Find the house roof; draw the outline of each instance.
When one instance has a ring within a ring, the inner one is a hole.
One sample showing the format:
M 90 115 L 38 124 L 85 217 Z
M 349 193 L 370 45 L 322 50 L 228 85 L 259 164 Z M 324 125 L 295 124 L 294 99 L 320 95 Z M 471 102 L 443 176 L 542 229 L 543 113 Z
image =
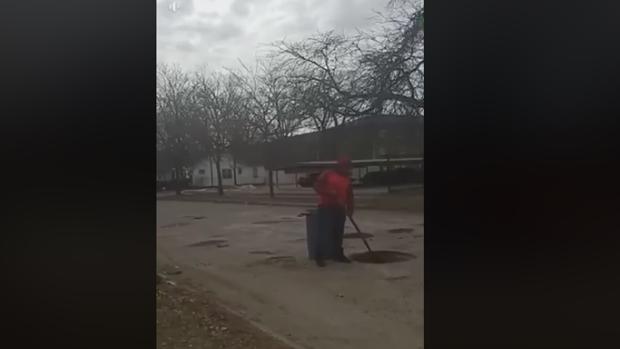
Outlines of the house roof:
M 400 165 L 422 163 L 425 159 L 422 157 L 403 157 L 399 158 L 362 159 L 354 160 L 351 161 L 353 167 L 381 166 L 392 165 Z M 278 170 L 284 170 L 290 172 L 307 172 L 307 170 L 319 169 L 321 168 L 332 167 L 336 165 L 338 161 L 308 161 L 306 162 L 300 162 L 275 169 Z

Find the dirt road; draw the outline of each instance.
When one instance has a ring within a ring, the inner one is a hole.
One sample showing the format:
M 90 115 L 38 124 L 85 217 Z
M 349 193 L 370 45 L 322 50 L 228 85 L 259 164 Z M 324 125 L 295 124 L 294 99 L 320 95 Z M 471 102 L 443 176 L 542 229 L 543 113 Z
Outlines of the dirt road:
M 423 348 L 423 242 L 424 230 L 422 216 L 395 212 L 365 211 L 357 215 L 357 222 L 365 233 L 374 234 L 369 242 L 376 250 L 391 250 L 411 253 L 415 258 L 399 263 L 383 264 L 352 263 L 348 265 L 329 263 L 326 269 L 320 269 L 306 259 L 305 221 L 297 216 L 300 208 L 254 206 L 172 201 L 157 201 L 157 220 L 158 261 L 163 265 L 177 266 L 184 272 L 178 276 L 180 282 L 187 280 L 209 290 L 228 307 L 264 330 L 300 348 L 334 349 Z M 345 239 L 346 253 L 364 252 L 365 247 L 359 239 Z M 354 233 L 353 228 L 347 225 L 347 233 Z

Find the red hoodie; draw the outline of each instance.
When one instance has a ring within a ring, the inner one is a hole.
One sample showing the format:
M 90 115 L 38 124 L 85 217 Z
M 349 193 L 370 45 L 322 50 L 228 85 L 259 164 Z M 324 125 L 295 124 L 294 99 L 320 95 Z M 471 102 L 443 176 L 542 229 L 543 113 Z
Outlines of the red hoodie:
M 316 190 L 319 195 L 319 206 L 336 206 L 353 208 L 353 202 L 352 187 L 350 178 L 333 170 L 326 170 L 321 174 L 317 180 L 315 187 Z

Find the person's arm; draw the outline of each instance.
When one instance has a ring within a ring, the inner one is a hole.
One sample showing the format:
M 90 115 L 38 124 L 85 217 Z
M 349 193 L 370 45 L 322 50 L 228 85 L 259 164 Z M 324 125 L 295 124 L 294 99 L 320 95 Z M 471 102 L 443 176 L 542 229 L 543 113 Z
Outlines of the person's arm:
M 354 210 L 354 197 L 352 188 L 352 184 L 353 183 L 349 182 L 347 193 L 347 201 L 346 206 L 347 210 L 347 214 L 349 217 L 353 216 Z

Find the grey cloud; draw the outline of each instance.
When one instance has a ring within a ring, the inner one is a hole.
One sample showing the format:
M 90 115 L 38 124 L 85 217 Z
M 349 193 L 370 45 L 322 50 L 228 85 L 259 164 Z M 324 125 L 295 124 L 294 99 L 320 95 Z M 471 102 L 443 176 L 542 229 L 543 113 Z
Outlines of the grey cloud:
M 250 1 L 246 0 L 234 0 L 234 1 L 231 7 L 232 11 L 236 14 L 243 17 L 247 16 L 250 12 Z
M 173 47 L 181 51 L 187 52 L 191 52 L 195 51 L 196 47 L 194 45 L 187 41 L 182 41 L 178 43 Z
M 230 22 L 226 22 L 221 25 L 216 26 L 210 31 L 202 33 L 205 38 L 214 40 L 219 41 L 232 39 L 243 35 L 244 32 L 241 27 Z
M 319 30 L 342 29 L 357 27 L 365 28 L 371 23 L 366 19 L 372 15 L 372 10 L 383 10 L 388 0 L 236 0 L 228 2 L 228 11 L 218 8 L 216 13 L 213 6 L 205 6 L 203 10 L 200 5 L 209 0 L 176 0 L 179 9 L 175 12 L 170 11 L 169 7 L 174 0 L 158 0 L 158 21 L 157 26 L 158 60 L 181 64 L 191 70 L 197 65 L 208 65 L 210 69 L 236 65 L 238 57 L 250 65 L 260 51 L 268 49 L 269 44 L 283 39 L 298 40 L 314 34 Z
M 192 35 L 190 34 L 198 35 L 202 38 L 208 40 L 220 41 L 242 36 L 244 32 L 241 27 L 229 21 L 218 24 L 208 21 L 187 21 L 185 22 L 179 23 L 171 27 L 172 31 L 180 35 Z

